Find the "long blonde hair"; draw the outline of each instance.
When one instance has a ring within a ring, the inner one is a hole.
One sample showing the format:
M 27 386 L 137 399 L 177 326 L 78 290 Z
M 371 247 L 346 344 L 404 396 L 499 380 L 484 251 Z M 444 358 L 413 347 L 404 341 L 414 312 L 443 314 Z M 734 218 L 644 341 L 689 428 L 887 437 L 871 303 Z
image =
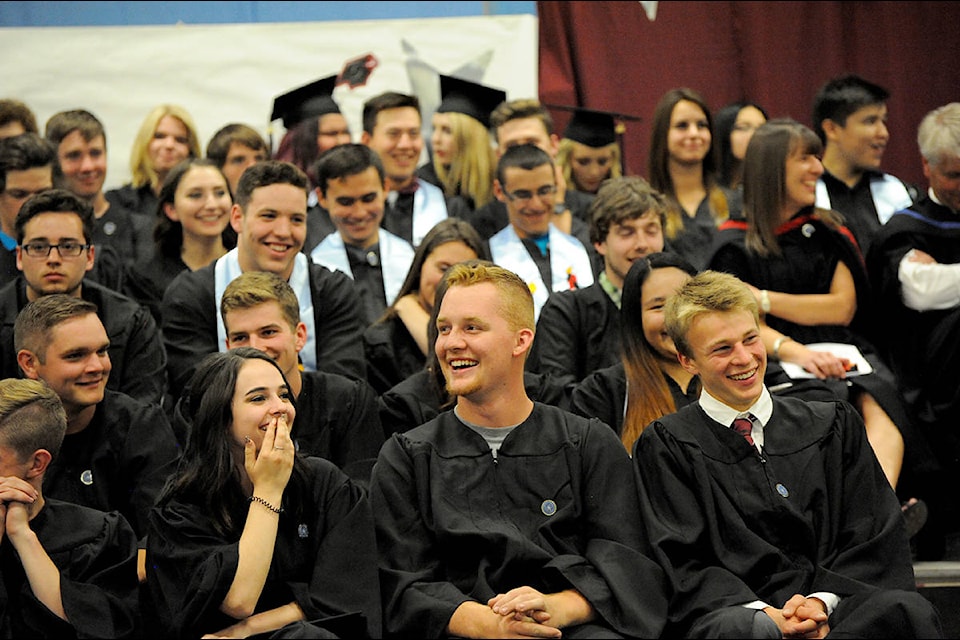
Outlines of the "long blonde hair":
M 493 183 L 495 176 L 497 158 L 489 132 L 483 124 L 470 116 L 456 112 L 447 112 L 451 130 L 458 152 L 448 168 L 434 158 L 434 167 L 447 196 L 461 195 L 472 199 L 475 208 L 480 208 L 493 199 Z
M 201 149 L 196 126 L 190 114 L 181 106 L 169 104 L 161 104 L 152 109 L 145 118 L 135 138 L 131 149 L 130 166 L 133 187 L 138 188 L 148 185 L 156 192 L 160 184 L 160 177 L 153 166 L 149 156 L 149 146 L 162 118 L 169 116 L 176 118 L 182 122 L 187 131 L 190 152 L 189 157 L 193 158 L 201 157 Z

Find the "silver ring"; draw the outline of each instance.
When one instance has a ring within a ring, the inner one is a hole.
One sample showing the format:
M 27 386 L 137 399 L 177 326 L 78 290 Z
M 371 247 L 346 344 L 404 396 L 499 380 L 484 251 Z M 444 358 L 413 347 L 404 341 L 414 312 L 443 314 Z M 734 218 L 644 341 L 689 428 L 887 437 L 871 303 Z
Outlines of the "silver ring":
M 274 446 L 273 448 L 276 450 L 284 450 L 284 447 L 280 447 Z

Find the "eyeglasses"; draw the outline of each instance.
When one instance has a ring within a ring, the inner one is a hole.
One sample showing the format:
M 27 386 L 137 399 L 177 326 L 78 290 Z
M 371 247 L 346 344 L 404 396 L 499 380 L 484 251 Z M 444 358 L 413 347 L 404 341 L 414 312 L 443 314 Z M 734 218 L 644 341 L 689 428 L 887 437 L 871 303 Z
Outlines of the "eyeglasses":
M 543 199 L 556 193 L 557 189 L 556 185 L 546 185 L 539 188 L 535 193 L 528 190 L 519 190 L 512 192 L 504 192 L 508 199 L 512 201 L 529 202 L 535 196 L 541 199 Z
M 90 248 L 91 244 L 83 244 L 75 242 L 62 242 L 59 244 L 52 244 L 45 242 L 33 242 L 22 245 L 22 249 L 28 256 L 36 258 L 45 257 L 49 256 L 52 249 L 56 249 L 61 257 L 78 257 L 86 250 Z

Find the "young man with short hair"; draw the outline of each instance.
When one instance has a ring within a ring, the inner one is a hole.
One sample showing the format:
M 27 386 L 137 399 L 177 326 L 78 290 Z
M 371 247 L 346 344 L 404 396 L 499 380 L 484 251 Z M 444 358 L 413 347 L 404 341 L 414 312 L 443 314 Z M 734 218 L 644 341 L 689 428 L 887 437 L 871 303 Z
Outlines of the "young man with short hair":
M 526 283 L 510 270 L 477 260 L 450 266 L 437 292 L 435 352 L 449 393 L 457 398 L 455 408 L 410 431 L 395 434 L 383 445 L 370 483 L 380 557 L 385 633 L 429 637 L 615 637 L 659 637 L 667 609 L 660 569 L 647 556 L 629 458 L 612 429 L 596 420 L 583 418 L 531 400 L 524 390 L 524 362 L 535 335 L 533 300 Z
M 620 177 L 607 180 L 597 193 L 590 209 L 590 230 L 593 246 L 603 259 L 604 267 L 593 285 L 551 295 L 542 308 L 537 325 L 538 337 L 527 365 L 528 369 L 552 376 L 564 384 L 577 383 L 596 370 L 619 363 L 621 358 L 620 300 L 624 278 L 635 260 L 663 250 L 666 206 L 663 196 L 654 190 L 644 179 L 637 177 Z
M 156 323 L 149 309 L 136 301 L 88 279 L 99 251 L 91 242 L 93 211 L 86 201 L 66 190 L 52 189 L 33 196 L 24 203 L 16 218 L 17 266 L 22 273 L 0 289 L 0 376 L 18 377 L 17 354 L 14 346 L 13 327 L 18 315 L 27 303 L 48 295 L 63 294 L 93 303 L 109 337 L 109 350 L 113 365 L 113 375 L 108 386 L 139 400 L 160 405 L 166 392 L 166 356 Z
M 554 131 L 553 119 L 548 110 L 536 99 L 518 99 L 501 103 L 491 114 L 490 123 L 496 139 L 498 159 L 511 147 L 529 143 L 544 150 L 555 163 L 559 148 L 559 138 Z M 559 229 L 576 237 L 589 246 L 588 210 L 594 196 L 567 187 L 562 171 L 558 167 L 556 178 L 557 192 L 553 208 L 553 222 Z M 510 219 L 503 201 L 493 200 L 466 217 L 485 240 L 508 225 Z
M 139 216 L 118 204 L 109 202 L 103 192 L 107 169 L 107 149 L 105 129 L 100 121 L 89 111 L 77 109 L 55 113 L 46 123 L 45 138 L 58 149 L 55 177 L 59 186 L 70 191 L 90 204 L 94 212 L 91 242 L 102 251 L 105 246 L 110 246 L 116 253 L 122 264 L 130 266 L 142 259 L 147 259 L 153 254 L 153 233 L 156 216 Z
M 366 382 L 323 371 L 301 371 L 298 356 L 306 341 L 307 329 L 301 318 L 297 297 L 288 283 L 274 273 L 253 271 L 241 274 L 228 285 L 220 302 L 220 311 L 227 335 L 228 348 L 253 347 L 270 355 L 282 369 L 296 402 L 297 414 L 291 435 L 300 454 L 324 457 L 335 463 L 349 475 L 366 483 L 369 478 L 369 470 L 384 439 L 384 432 L 380 422 L 375 392 Z
M 643 519 L 657 559 L 666 571 L 674 595 L 665 636 L 695 638 L 737 637 L 746 638 L 823 637 L 835 632 L 838 637 L 941 637 L 936 611 L 916 590 L 908 538 L 899 502 L 870 447 L 860 414 L 844 400 L 814 401 L 772 395 L 763 382 L 768 357 L 760 336 L 758 303 L 746 284 L 730 274 L 705 270 L 688 281 L 665 303 L 665 329 L 677 348 L 680 364 L 703 384 L 699 401 L 650 423 L 634 445 L 633 459 Z
M 552 223 L 556 189 L 556 170 L 550 155 L 531 143 L 508 148 L 499 161 L 494 188 L 495 197 L 506 205 L 510 223 L 488 240 L 492 262 L 516 272 L 527 283 L 533 295 L 536 318 L 550 294 L 556 292 L 588 287 L 594 282 L 594 265 L 591 255 L 579 239 L 561 231 Z
M 33 195 L 53 188 L 53 176 L 56 159 L 56 152 L 52 145 L 35 132 L 0 139 L 0 282 L 5 282 L 17 276 L 16 252 L 17 242 L 15 226 L 18 212 L 25 201 Z
M 3 588 L 0 592 L 0 633 L 5 637 L 74 637 L 137 638 L 138 624 L 135 533 L 117 511 L 108 513 L 49 497 L 45 492 L 44 480 L 52 461 L 57 461 L 67 424 L 63 408 L 56 394 L 44 383 L 32 380 L 0 379 L 0 558 Z
M 872 239 L 893 213 L 910 205 L 920 195 L 916 187 L 882 171 L 880 165 L 890 134 L 886 126 L 889 91 L 856 75 L 849 74 L 829 80 L 816 94 L 813 109 L 813 128 L 824 144 L 823 165 L 825 170 L 817 184 L 816 207 L 836 210 L 843 214 L 845 223 L 854 235 L 864 256 L 868 253 Z
M 446 199 L 441 189 L 417 177 L 416 173 L 423 147 L 421 110 L 416 96 L 393 92 L 385 92 L 366 101 L 363 108 L 361 143 L 375 150 L 381 159 L 385 171 L 388 206 L 381 226 L 417 248 L 425 235 L 437 222 L 448 217 Z
M 236 276 L 249 271 L 264 271 L 275 273 L 289 282 L 299 300 L 301 317 L 307 328 L 306 344 L 300 355 L 305 371 L 322 370 L 365 380 L 365 364 L 361 337 L 363 328 L 355 285 L 348 276 L 313 263 L 302 251 L 306 230 L 308 184 L 306 175 L 291 163 L 268 160 L 250 166 L 240 179 L 231 214 L 231 224 L 238 234 L 237 247 L 207 267 L 180 274 L 167 289 L 161 305 L 163 337 L 167 352 L 171 391 L 178 396 L 204 355 L 227 349 L 226 333 L 218 309 L 225 288 Z
M 148 514 L 179 457 L 179 448 L 168 420 L 159 406 L 138 401 L 125 394 L 106 389 L 112 368 L 109 352 L 110 341 L 93 303 L 63 294 L 50 294 L 27 304 L 15 320 L 14 339 L 18 364 L 25 378 L 44 381 L 60 398 L 66 413 L 67 428 L 60 454 L 48 469 L 44 490 L 51 496 L 106 511 L 118 510 L 144 541 Z M 141 552 L 140 577 L 146 576 Z
M 336 231 L 325 238 L 310 254 L 314 262 L 349 275 L 356 283 L 364 301 L 363 328 L 375 323 L 395 300 L 414 258 L 414 248 L 405 240 L 382 227 L 386 201 L 384 168 L 378 154 L 367 146 L 351 143 L 339 146 L 322 155 L 316 165 L 317 188 L 320 193 L 320 204 L 328 212 Z

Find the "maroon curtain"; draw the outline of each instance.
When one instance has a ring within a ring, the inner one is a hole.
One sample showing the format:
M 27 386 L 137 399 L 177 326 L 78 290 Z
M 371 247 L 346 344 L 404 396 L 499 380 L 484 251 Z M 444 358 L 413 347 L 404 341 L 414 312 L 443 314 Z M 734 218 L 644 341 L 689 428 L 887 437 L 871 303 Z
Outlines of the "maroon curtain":
M 585 107 L 639 116 L 640 122 L 626 122 L 624 149 L 628 173 L 646 176 L 650 124 L 655 104 L 664 92 L 684 85 L 700 92 L 714 111 L 731 102 L 747 98 L 764 106 L 772 117 L 791 117 L 810 126 L 812 100 L 820 85 L 842 73 L 853 72 L 888 89 L 890 141 L 883 160 L 883 169 L 925 188 L 916 142 L 917 125 L 929 110 L 960 99 L 960 2 L 659 2 L 654 22 L 649 21 L 639 1 L 592 2 L 539 2 L 540 98 L 544 103 Z M 554 110 L 559 135 L 569 118 L 569 112 Z

